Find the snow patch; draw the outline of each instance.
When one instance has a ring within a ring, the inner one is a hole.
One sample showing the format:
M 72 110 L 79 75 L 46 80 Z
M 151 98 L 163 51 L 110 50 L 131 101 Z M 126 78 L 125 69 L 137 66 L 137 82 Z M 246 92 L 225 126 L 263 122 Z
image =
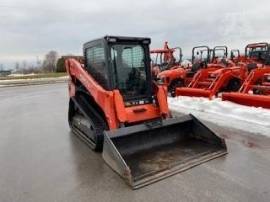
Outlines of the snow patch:
M 25 74 L 13 73 L 15 74 L 11 74 L 7 76 L 10 77 L 21 77 L 32 76 L 37 75 L 35 73 Z
M 172 111 L 186 114 L 190 113 L 203 120 L 215 123 L 221 126 L 229 127 L 242 130 L 247 131 L 252 133 L 265 135 L 270 137 L 270 110 L 268 109 L 245 106 L 226 101 L 223 101 L 219 98 L 212 100 L 206 98 L 190 97 L 184 97 L 168 98 L 169 107 Z

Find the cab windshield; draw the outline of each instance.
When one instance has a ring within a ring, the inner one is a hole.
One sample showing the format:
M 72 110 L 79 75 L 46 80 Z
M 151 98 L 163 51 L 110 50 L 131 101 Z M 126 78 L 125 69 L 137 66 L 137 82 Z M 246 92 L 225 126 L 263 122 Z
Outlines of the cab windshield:
M 250 49 L 248 55 L 249 53 L 249 57 L 259 60 L 265 60 L 267 56 L 268 52 L 268 47 L 266 46 L 262 46 L 264 47 L 258 47 L 252 48 Z
M 142 46 L 137 44 L 134 45 L 126 44 L 111 45 L 111 61 L 113 69 L 114 75 L 114 82 L 117 89 L 119 89 L 125 100 L 128 100 L 136 98 L 144 97 L 147 93 L 147 87 L 145 59 L 145 54 L 144 50 Z

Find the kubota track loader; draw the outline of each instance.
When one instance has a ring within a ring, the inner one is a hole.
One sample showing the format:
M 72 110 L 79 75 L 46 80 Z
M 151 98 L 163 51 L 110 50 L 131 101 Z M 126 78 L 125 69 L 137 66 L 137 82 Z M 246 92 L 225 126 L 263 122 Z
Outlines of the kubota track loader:
M 94 150 L 103 151 L 102 155 L 106 163 L 135 189 L 141 187 L 190 168 L 220 156 L 226 154 L 226 146 L 224 141 L 192 115 L 185 116 L 178 118 L 171 118 L 168 108 L 166 88 L 155 84 L 151 78 L 150 55 L 149 48 L 150 38 L 125 37 L 107 36 L 84 44 L 85 65 L 73 59 L 66 60 L 66 68 L 70 77 L 69 84 L 69 93 L 70 97 L 68 118 L 71 129 Z

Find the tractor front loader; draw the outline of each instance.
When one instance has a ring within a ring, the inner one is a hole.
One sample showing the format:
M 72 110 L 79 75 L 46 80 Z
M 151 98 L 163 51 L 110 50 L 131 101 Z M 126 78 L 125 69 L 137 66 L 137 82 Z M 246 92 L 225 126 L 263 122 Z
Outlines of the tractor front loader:
M 270 108 L 270 66 L 264 66 L 263 68 L 259 68 L 252 70 L 247 78 L 238 92 L 231 92 L 223 93 L 222 96 L 222 100 L 225 100 L 234 102 L 239 104 L 251 106 L 258 107 Z
M 179 96 L 204 97 L 208 97 L 206 98 L 212 99 L 213 97 L 218 95 L 218 93 L 228 91 L 238 91 L 242 83 L 246 77 L 248 73 L 246 67 L 242 66 L 234 66 L 236 67 L 224 68 L 220 68 L 215 70 L 211 69 L 204 69 L 197 73 L 192 81 L 188 87 L 176 88 L 176 95 Z
M 270 108 L 270 44 L 263 42 L 259 43 L 248 44 L 245 49 L 245 56 L 242 61 L 246 63 L 246 66 L 253 70 L 251 71 L 238 92 L 230 92 L 222 94 L 222 99 L 245 105 L 259 107 Z
M 210 99 L 218 94 L 218 93 L 226 91 L 236 91 L 240 88 L 242 83 L 246 77 L 248 73 L 248 69 L 245 65 L 241 65 L 237 66 L 235 64 L 232 60 L 227 59 L 228 54 L 228 50 L 227 46 L 216 46 L 212 51 L 212 58 L 211 63 L 207 64 L 207 67 L 197 72 L 188 86 L 189 87 L 184 87 L 176 88 L 176 96 L 183 96 L 202 97 L 206 97 Z M 222 57 L 218 57 L 217 51 L 222 51 Z
M 168 108 L 166 87 L 154 83 L 151 77 L 150 53 L 149 49 L 150 38 L 106 36 L 84 44 L 84 52 L 85 60 L 83 65 L 74 59 L 66 59 L 66 68 L 70 77 L 69 84 L 69 114 L 68 118 L 70 126 L 73 132 L 90 146 L 93 150 L 102 151 L 102 155 L 106 163 L 116 172 L 134 189 L 147 185 L 205 162 L 223 155 L 227 153 L 225 141 L 219 137 L 205 125 L 191 115 L 176 118 L 172 118 Z

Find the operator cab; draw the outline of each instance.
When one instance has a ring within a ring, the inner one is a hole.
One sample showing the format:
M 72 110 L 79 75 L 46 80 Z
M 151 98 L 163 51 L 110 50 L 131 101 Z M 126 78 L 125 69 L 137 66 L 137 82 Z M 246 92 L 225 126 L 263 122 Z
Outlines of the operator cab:
M 270 50 L 270 45 L 267 43 L 255 43 L 253 44 L 248 44 L 245 49 L 245 56 L 255 60 L 259 62 L 265 63 L 264 62 L 269 60 Z
M 212 57 L 211 62 L 215 64 L 219 62 L 224 65 L 227 66 L 229 65 L 227 60 L 228 56 L 228 47 L 226 46 L 215 46 L 212 51 Z
M 150 38 L 125 37 L 105 36 L 104 38 L 98 39 L 84 44 L 85 66 L 86 69 L 105 90 L 111 90 L 118 89 L 123 97 L 124 101 L 127 105 L 133 105 L 144 104 L 152 102 L 152 90 L 150 62 L 149 49 L 149 45 L 151 42 Z
M 238 49 L 232 49 L 230 52 L 230 58 L 232 61 L 236 61 L 237 62 L 240 57 L 240 50 Z
M 258 68 L 258 63 L 266 64 L 266 66 L 269 62 L 270 51 L 270 47 L 268 43 L 262 42 L 264 43 L 258 43 L 248 44 L 245 48 L 245 57 L 253 60 L 251 63 L 247 64 L 248 71 L 250 71 L 254 69 Z
M 197 71 L 203 68 L 206 68 L 208 63 L 210 62 L 210 48 L 207 46 L 197 46 L 192 49 L 192 65 L 191 70 L 187 73 L 188 77 L 192 77 Z

